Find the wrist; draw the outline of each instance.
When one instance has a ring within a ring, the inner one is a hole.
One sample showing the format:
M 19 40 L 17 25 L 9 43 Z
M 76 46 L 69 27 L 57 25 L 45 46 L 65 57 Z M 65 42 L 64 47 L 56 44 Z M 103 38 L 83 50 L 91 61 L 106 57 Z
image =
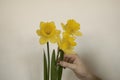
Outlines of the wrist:
M 89 73 L 81 80 L 102 80 L 100 78 L 90 73 Z

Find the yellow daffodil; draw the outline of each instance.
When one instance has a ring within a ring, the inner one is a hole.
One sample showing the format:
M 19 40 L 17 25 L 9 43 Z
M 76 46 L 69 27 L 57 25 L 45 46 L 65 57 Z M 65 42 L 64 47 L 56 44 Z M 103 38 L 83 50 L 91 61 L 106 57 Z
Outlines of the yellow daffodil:
M 57 42 L 58 39 L 57 39 L 60 33 L 60 31 L 56 29 L 56 27 L 54 23 L 55 22 L 41 22 L 40 25 L 40 29 L 39 29 L 35 32 L 39 35 L 37 36 L 40 36 L 40 41 L 39 39 L 40 44 L 44 44 L 48 42 L 49 40 L 52 44 L 53 43 Z
M 63 39 L 61 41 L 60 45 L 60 49 L 61 49 L 67 54 L 69 54 L 73 53 L 74 46 L 76 46 L 76 42 L 75 41 L 74 42 L 75 38 L 68 36 L 70 35 L 64 34 L 63 35 Z
M 69 19 L 71 20 L 68 20 L 66 24 L 61 23 L 62 27 L 65 32 L 66 33 L 71 35 L 80 36 L 83 34 L 79 31 L 80 29 L 80 24 L 74 20 L 73 19 Z

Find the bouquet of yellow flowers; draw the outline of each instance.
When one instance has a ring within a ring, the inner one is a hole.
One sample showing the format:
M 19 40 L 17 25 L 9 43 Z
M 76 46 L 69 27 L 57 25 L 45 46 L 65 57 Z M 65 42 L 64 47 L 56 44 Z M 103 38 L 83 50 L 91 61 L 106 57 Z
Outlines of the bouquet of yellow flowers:
M 83 34 L 79 31 L 80 29 L 80 24 L 74 20 L 73 19 L 69 19 L 71 20 L 68 20 L 66 24 L 62 23 L 61 22 L 62 29 L 63 27 L 62 38 L 60 35 L 61 31 L 56 29 L 56 26 L 54 22 L 53 21 L 51 22 L 40 22 L 40 30 L 39 28 L 36 32 L 40 38 L 39 40 L 40 44 L 47 44 L 47 55 L 45 51 L 43 51 L 44 53 L 44 80 L 61 80 L 62 76 L 63 67 L 58 65 L 57 64 L 58 59 L 63 60 L 64 54 L 70 54 L 74 53 L 74 48 L 76 45 L 76 44 L 75 40 L 77 36 L 81 36 Z M 52 55 L 51 55 L 50 54 L 49 47 L 49 42 L 52 43 L 57 43 L 58 45 L 57 53 L 56 54 L 55 49 L 52 51 Z M 51 56 L 51 58 L 50 60 L 50 56 Z

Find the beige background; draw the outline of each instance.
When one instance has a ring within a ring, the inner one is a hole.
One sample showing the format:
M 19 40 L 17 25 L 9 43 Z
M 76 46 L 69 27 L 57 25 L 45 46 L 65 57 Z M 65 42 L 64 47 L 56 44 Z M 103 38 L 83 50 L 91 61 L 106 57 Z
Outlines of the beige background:
M 39 45 L 38 41 L 38 37 L 35 32 L 36 30 L 39 26 L 39 22 L 42 21 L 55 21 L 56 24 L 59 29 L 61 29 L 60 22 L 66 22 L 67 19 L 71 19 L 72 18 L 81 23 L 81 31 L 83 32 L 83 36 L 77 39 L 78 45 L 75 50 L 86 62 L 89 67 L 93 70 L 93 72 L 101 77 L 105 80 L 120 80 L 120 0 L 0 0 L 0 80 L 43 80 L 43 74 L 42 70 L 43 66 L 42 55 L 42 49 L 46 47 L 47 46 L 43 46 Z M 68 69 L 65 69 L 63 75 L 63 79 L 61 80 L 78 80 L 72 71 Z M 56 48 L 56 45 L 51 45 L 55 48 Z

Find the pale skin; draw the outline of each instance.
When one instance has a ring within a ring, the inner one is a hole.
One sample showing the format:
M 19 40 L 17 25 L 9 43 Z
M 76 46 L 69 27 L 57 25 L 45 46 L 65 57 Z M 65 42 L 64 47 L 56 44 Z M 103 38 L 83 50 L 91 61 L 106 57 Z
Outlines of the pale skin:
M 86 69 L 86 67 L 80 59 L 78 55 L 76 54 L 65 54 L 64 56 L 64 60 L 59 62 L 58 64 L 66 68 L 68 68 L 72 70 L 80 80 L 102 80 L 100 78 L 95 75 L 92 74 L 94 73 L 91 73 L 88 69 L 87 67 Z

